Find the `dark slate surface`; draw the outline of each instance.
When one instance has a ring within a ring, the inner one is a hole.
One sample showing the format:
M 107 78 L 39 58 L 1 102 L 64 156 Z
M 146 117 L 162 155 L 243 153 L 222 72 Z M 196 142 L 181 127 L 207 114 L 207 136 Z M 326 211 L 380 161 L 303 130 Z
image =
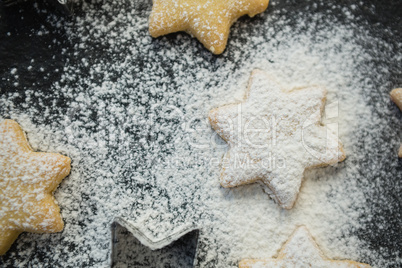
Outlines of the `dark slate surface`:
M 68 61 L 74 62 L 78 59 L 68 53 L 62 54 L 62 48 L 67 49 L 73 45 L 67 38 L 60 29 L 55 29 L 47 22 L 48 14 L 58 12 L 52 5 L 28 1 L 6 9 L 0 5 L 0 95 L 15 91 L 23 93 L 26 87 L 46 93 L 45 101 L 52 101 L 53 96 L 49 91 L 52 84 L 60 79 L 61 71 L 64 65 Z M 376 191 L 368 193 L 367 198 L 374 214 L 372 218 L 364 219 L 366 227 L 357 231 L 358 236 L 369 244 L 372 249 L 377 250 L 381 249 L 385 258 L 391 259 L 397 257 L 393 254 L 402 248 L 402 160 L 395 160 L 395 149 L 391 146 L 379 146 L 375 154 L 367 155 L 367 161 L 358 164 L 366 167 L 374 178 L 378 176 Z M 396 44 L 402 42 L 402 0 L 368 0 L 357 3 L 351 0 L 341 0 L 337 6 L 347 6 L 353 3 L 359 7 L 352 11 L 356 16 L 365 30 L 369 30 L 371 34 L 385 41 L 396 48 Z M 386 66 L 388 71 L 375 80 L 377 92 L 365 92 L 367 101 L 380 116 L 389 124 L 379 132 L 379 140 L 390 139 L 390 133 L 401 135 L 402 129 L 402 114 L 388 99 L 389 89 L 402 85 L 402 62 L 389 63 L 387 58 L 378 58 L 375 63 L 378 66 Z M 314 5 L 315 1 L 284 0 L 277 3 L 274 8 L 280 10 L 285 15 L 290 17 L 300 11 L 323 13 L 327 16 L 336 18 L 342 21 L 346 18 L 340 9 L 333 9 L 331 1 L 324 1 Z M 131 246 L 140 251 L 145 249 L 133 238 L 126 234 L 123 230 L 119 230 L 119 241 L 126 239 L 124 246 L 116 256 L 128 255 L 132 265 L 137 265 L 141 258 L 132 253 Z M 178 248 L 189 253 L 185 254 L 189 265 L 192 261 L 194 246 L 194 235 L 189 235 L 184 237 L 178 242 Z M 14 66 L 19 68 L 18 86 L 14 85 L 15 81 L 9 70 Z M 163 251 L 155 251 L 156 260 L 162 253 L 164 257 L 170 256 L 169 250 L 173 250 L 175 244 Z M 391 107 L 392 114 L 384 114 L 381 106 Z M 41 36 L 34 33 L 42 29 L 51 33 Z M 22 94 L 20 98 L 14 101 L 17 108 L 24 99 Z M 373 50 L 370 43 L 364 44 L 368 51 Z M 93 53 L 102 52 L 102 47 L 97 47 Z M 61 108 L 66 102 L 62 99 L 58 99 Z M 76 4 L 74 12 L 80 13 L 80 7 Z M 390 160 L 399 161 L 397 165 L 390 165 Z M 28 66 L 32 66 L 34 70 L 23 72 Z M 384 204 L 394 204 L 392 209 Z M 366 146 L 363 139 L 359 146 Z M 0 114 L 6 113 L 0 108 Z M 174 267 L 172 263 L 165 267 Z M 43 65 L 46 71 L 40 70 Z M 146 260 L 149 264 L 153 260 Z M 365 230 L 378 230 L 373 232 Z M 372 168 L 376 164 L 377 168 Z

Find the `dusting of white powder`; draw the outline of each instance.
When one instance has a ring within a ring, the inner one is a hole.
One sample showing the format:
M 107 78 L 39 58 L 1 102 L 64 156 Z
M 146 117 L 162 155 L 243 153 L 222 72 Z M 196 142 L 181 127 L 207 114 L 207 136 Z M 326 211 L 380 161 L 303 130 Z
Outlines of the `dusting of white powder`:
M 372 266 L 348 261 L 340 261 L 328 260 L 322 253 L 312 237 L 304 226 L 302 226 L 297 228 L 283 247 L 278 255 L 278 259 L 252 260 L 248 260 L 240 267 L 257 268 L 298 268 L 309 267 L 332 268 L 351 268 L 364 267 L 368 268 Z
M 167 33 L 174 32 L 178 29 L 186 30 L 199 38 L 202 43 L 210 50 L 219 54 L 224 50 L 227 40 L 231 24 L 242 14 L 248 14 L 252 17 L 257 14 L 265 10 L 269 1 L 232 0 L 222 1 L 218 0 L 194 1 L 190 2 L 173 0 L 174 1 L 157 0 L 153 2 L 154 7 L 149 22 L 150 26 L 149 28 L 152 36 L 159 36 Z
M 4 235 L 9 231 L 25 229 L 41 232 L 53 232 L 57 231 L 57 220 L 48 215 L 56 215 L 53 211 L 56 208 L 44 200 L 49 193 L 49 189 L 53 188 L 54 181 L 57 176 L 62 173 L 67 174 L 64 165 L 60 165 L 57 158 L 51 155 L 34 155 L 26 150 L 26 145 L 20 141 L 21 137 L 14 131 L 12 126 L 8 123 L 3 122 L 0 126 L 0 198 L 2 206 L 0 208 L 0 232 Z
M 266 185 L 274 200 L 279 203 L 282 207 L 291 209 L 297 197 L 305 169 L 324 165 L 333 164 L 343 160 L 344 155 L 337 137 L 320 124 L 322 111 L 324 106 L 326 91 L 321 87 L 299 88 L 291 91 L 283 89 L 268 75 L 264 71 L 254 70 L 251 75 L 246 98 L 242 103 L 223 106 L 211 111 L 209 115 L 212 127 L 228 142 L 230 149 L 225 155 L 222 161 L 221 185 L 225 187 L 233 187 L 261 180 Z
M 194 40 L 183 35 L 153 40 L 148 33 L 148 18 L 151 6 L 143 12 L 144 5 L 135 1 L 115 1 L 98 4 L 82 3 L 83 15 L 76 15 L 72 24 L 55 23 L 75 44 L 72 49 L 65 48 L 65 55 L 86 58 L 82 61 L 66 62 L 61 80 L 52 85 L 55 98 L 63 98 L 65 107 L 56 102 L 41 102 L 42 94 L 30 89 L 25 90 L 25 102 L 22 106 L 14 105 L 19 93 L 0 96 L 1 116 L 14 119 L 20 123 L 35 150 L 58 152 L 72 158 L 72 173 L 60 186 L 55 194 L 65 222 L 63 233 L 48 235 L 24 234 L 16 242 L 17 250 L 10 253 L 13 260 L 22 266 L 29 263 L 39 265 L 44 260 L 59 265 L 104 267 L 111 263 L 110 225 L 116 216 L 125 218 L 153 240 L 161 239 L 186 225 L 201 229 L 195 265 L 202 267 L 237 267 L 239 260 L 247 258 L 258 259 L 274 257 L 298 224 L 307 226 L 323 252 L 330 259 L 366 260 L 374 267 L 395 267 L 401 260 L 385 261 L 380 252 L 374 252 L 354 232 L 362 227 L 360 219 L 371 215 L 364 194 L 356 181 L 365 179 L 355 162 L 365 157 L 357 146 L 356 131 L 370 128 L 382 120 L 365 103 L 362 92 L 372 86 L 362 65 L 373 58 L 354 39 L 354 24 L 347 26 L 335 20 L 322 25 L 323 15 L 311 15 L 308 23 L 302 14 L 296 18 L 285 18 L 278 12 L 271 12 L 260 17 L 253 26 L 245 21 L 234 24 L 227 49 L 222 57 L 215 58 Z M 207 119 L 209 110 L 230 103 L 240 102 L 243 98 L 251 71 L 256 68 L 263 70 L 287 88 L 314 85 L 320 85 L 328 91 L 326 108 L 330 107 L 331 113 L 323 122 L 337 129 L 348 159 L 336 167 L 326 167 L 305 172 L 298 199 L 291 210 L 283 210 L 255 184 L 226 189 L 220 187 L 220 163 L 227 147 L 211 128 Z M 21 250 L 27 243 L 42 249 L 40 258 L 31 249 Z

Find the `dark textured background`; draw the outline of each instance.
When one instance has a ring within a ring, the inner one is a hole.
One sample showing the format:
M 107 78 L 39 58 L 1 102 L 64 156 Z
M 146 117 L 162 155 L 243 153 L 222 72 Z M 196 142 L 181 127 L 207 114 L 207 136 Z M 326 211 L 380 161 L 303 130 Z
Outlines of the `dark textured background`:
M 3 94 L 15 91 L 23 93 L 24 89 L 28 88 L 45 93 L 44 102 L 53 100 L 50 90 L 52 84 L 60 79 L 61 71 L 67 61 L 72 62 L 80 60 L 73 56 L 68 50 L 73 44 L 60 29 L 54 29 L 47 20 L 50 12 L 63 16 L 54 6 L 41 2 L 28 1 L 6 8 L 0 4 L 0 98 Z M 385 258 L 395 258 L 395 252 L 400 251 L 402 247 L 402 160 L 397 167 L 388 165 L 390 159 L 396 158 L 396 149 L 389 146 L 379 146 L 375 154 L 367 155 L 366 161 L 357 164 L 364 166 L 376 180 L 376 192 L 367 193 L 367 198 L 372 208 L 373 216 L 364 220 L 366 229 L 358 230 L 358 236 L 369 244 L 372 249 L 382 251 Z M 402 42 L 402 0 L 367 0 L 362 2 L 347 0 L 340 0 L 334 9 L 331 1 L 316 2 L 309 1 L 283 0 L 278 2 L 271 9 L 280 10 L 283 15 L 290 17 L 298 15 L 301 10 L 307 13 L 322 13 L 329 17 L 335 17 L 341 21 L 347 19 L 339 7 L 355 4 L 359 8 L 351 10 L 364 30 L 369 30 L 371 34 L 383 40 L 396 49 L 396 44 Z M 390 131 L 396 131 L 401 137 L 402 127 L 402 114 L 386 97 L 391 88 L 402 86 L 402 62 L 390 63 L 387 58 L 377 58 L 375 65 L 387 67 L 387 72 L 382 75 L 378 73 L 378 80 L 374 79 L 378 91 L 366 92 L 367 101 L 379 115 L 384 117 L 389 126 L 382 129 L 379 134 L 385 141 L 389 135 Z M 190 235 L 185 237 L 179 242 L 179 249 L 185 247 L 188 252 L 187 256 L 193 256 L 194 242 L 194 236 Z M 18 67 L 19 73 L 18 86 L 13 85 L 16 81 L 9 71 L 13 67 Z M 382 114 L 381 105 L 391 105 L 392 114 Z M 139 243 L 128 238 L 126 244 L 132 247 L 142 247 Z M 122 247 L 118 256 L 126 254 L 135 250 Z M 96 47 L 87 53 L 95 55 L 102 51 L 102 47 Z M 42 29 L 47 29 L 51 33 L 41 36 L 35 34 Z M 22 93 L 20 98 L 14 101 L 16 106 L 20 105 L 25 100 Z M 370 43 L 363 43 L 368 50 L 375 50 Z M 124 239 L 124 231 L 119 230 L 119 240 Z M 155 254 L 171 254 L 167 248 L 165 253 L 156 250 Z M 79 13 L 80 7 L 77 3 L 74 7 L 74 12 Z M 59 105 L 63 107 L 64 103 L 63 99 L 58 98 Z M 138 265 L 135 256 L 128 258 Z M 26 71 L 28 66 L 32 66 L 34 70 Z M 39 66 L 45 66 L 45 71 L 40 70 Z M 67 50 L 67 53 L 62 53 L 62 48 Z M 4 112 L 0 106 L 0 116 Z M 366 146 L 362 140 L 360 146 Z M 248 17 L 240 20 L 250 20 Z M 392 209 L 388 204 L 394 204 Z M 169 265 L 175 267 L 174 262 Z M 377 230 L 368 232 L 364 230 Z

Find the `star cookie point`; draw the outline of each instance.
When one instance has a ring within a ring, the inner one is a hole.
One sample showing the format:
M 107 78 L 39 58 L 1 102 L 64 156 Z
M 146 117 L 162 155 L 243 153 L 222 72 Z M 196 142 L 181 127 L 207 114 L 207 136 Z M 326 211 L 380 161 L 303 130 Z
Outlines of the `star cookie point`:
M 320 87 L 299 88 L 288 91 L 283 90 L 280 85 L 262 70 L 254 70 L 251 75 L 244 100 L 240 103 L 227 105 L 211 110 L 209 114 L 209 118 L 212 128 L 229 144 L 229 149 L 222 159 L 221 182 L 222 187 L 233 187 L 258 181 L 263 184 L 267 193 L 282 207 L 288 209 L 292 208 L 296 200 L 304 174 L 306 169 L 335 164 L 345 159 L 345 155 L 341 144 L 336 135 L 321 124 L 321 116 L 326 98 L 326 90 Z
M 246 15 L 252 17 L 262 12 L 267 8 L 269 0 L 243 0 L 239 1 L 229 0 L 224 1 L 220 0 L 155 0 L 153 6 L 149 21 L 149 31 L 152 37 L 156 37 L 180 31 L 184 31 L 194 36 L 208 49 L 215 54 L 220 54 L 225 50 L 231 26 L 239 17 Z
M 293 233 L 280 251 L 277 258 L 273 259 L 245 259 L 239 262 L 239 268 L 259 268 L 300 267 L 307 267 L 346 268 L 370 268 L 370 265 L 353 261 L 345 260 L 333 260 L 327 259 L 321 251 L 306 227 L 304 226 L 299 226 Z
M 399 108 L 402 112 L 402 88 L 395 88 L 397 89 L 393 89 L 390 94 L 391 98 L 391 99 Z M 402 144 L 399 149 L 398 156 L 400 158 L 402 158 Z
M 391 99 L 399 108 L 402 112 L 402 88 L 396 88 L 392 90 L 390 94 L 391 98 Z
M 56 203 L 56 201 L 52 194 L 63 179 L 69 174 L 71 159 L 60 154 L 52 153 L 34 152 L 29 145 L 24 133 L 18 124 L 12 120 L 4 120 L 0 125 L 0 198 L 2 205 L 0 209 L 0 255 L 4 255 L 21 232 L 48 233 L 59 232 L 63 230 L 64 226 L 59 207 Z

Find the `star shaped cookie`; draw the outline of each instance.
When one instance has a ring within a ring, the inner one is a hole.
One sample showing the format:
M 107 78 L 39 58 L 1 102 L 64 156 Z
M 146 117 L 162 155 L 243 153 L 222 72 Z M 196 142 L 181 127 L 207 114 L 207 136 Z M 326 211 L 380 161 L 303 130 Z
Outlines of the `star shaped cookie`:
M 70 172 L 70 158 L 54 153 L 33 152 L 25 137 L 24 133 L 20 127 L 15 121 L 9 120 L 4 120 L 0 125 L 0 235 L 0 255 L 4 255 L 21 232 L 46 233 L 59 232 L 63 230 L 64 225 L 60 214 L 60 210 L 52 194 L 59 184 Z
M 300 88 L 289 91 L 282 90 L 279 85 L 264 72 L 259 70 L 254 70 L 251 75 L 245 100 L 241 103 L 228 105 L 211 110 L 209 114 L 209 118 L 211 125 L 216 131 L 229 145 L 229 149 L 222 159 L 221 183 L 222 187 L 232 187 L 255 182 L 261 182 L 267 193 L 282 207 L 288 209 L 292 208 L 297 197 L 305 169 L 334 164 L 345 159 L 345 155 L 341 144 L 335 134 L 321 124 L 321 115 L 326 99 L 326 91 L 319 87 Z
M 157 37 L 171 33 L 181 31 L 185 31 L 194 36 L 208 49 L 215 54 L 221 54 L 225 49 L 227 42 L 231 25 L 240 17 L 247 14 L 251 17 L 262 12 L 267 8 L 269 0 L 154 0 L 152 10 L 149 21 L 149 30 L 152 37 Z
M 365 264 L 352 261 L 339 261 L 327 259 L 320 250 L 312 237 L 306 227 L 301 226 L 292 234 L 289 240 L 288 240 L 280 251 L 276 259 L 268 259 L 258 260 L 248 259 L 242 260 L 239 264 L 239 268 L 270 268 L 283 267 L 294 268 L 301 267 L 324 268 L 369 268 L 372 266 Z
M 397 88 L 393 90 L 392 90 L 390 94 L 391 95 L 391 99 L 399 108 L 402 112 L 402 88 Z M 402 144 L 399 149 L 398 157 L 402 158 Z

